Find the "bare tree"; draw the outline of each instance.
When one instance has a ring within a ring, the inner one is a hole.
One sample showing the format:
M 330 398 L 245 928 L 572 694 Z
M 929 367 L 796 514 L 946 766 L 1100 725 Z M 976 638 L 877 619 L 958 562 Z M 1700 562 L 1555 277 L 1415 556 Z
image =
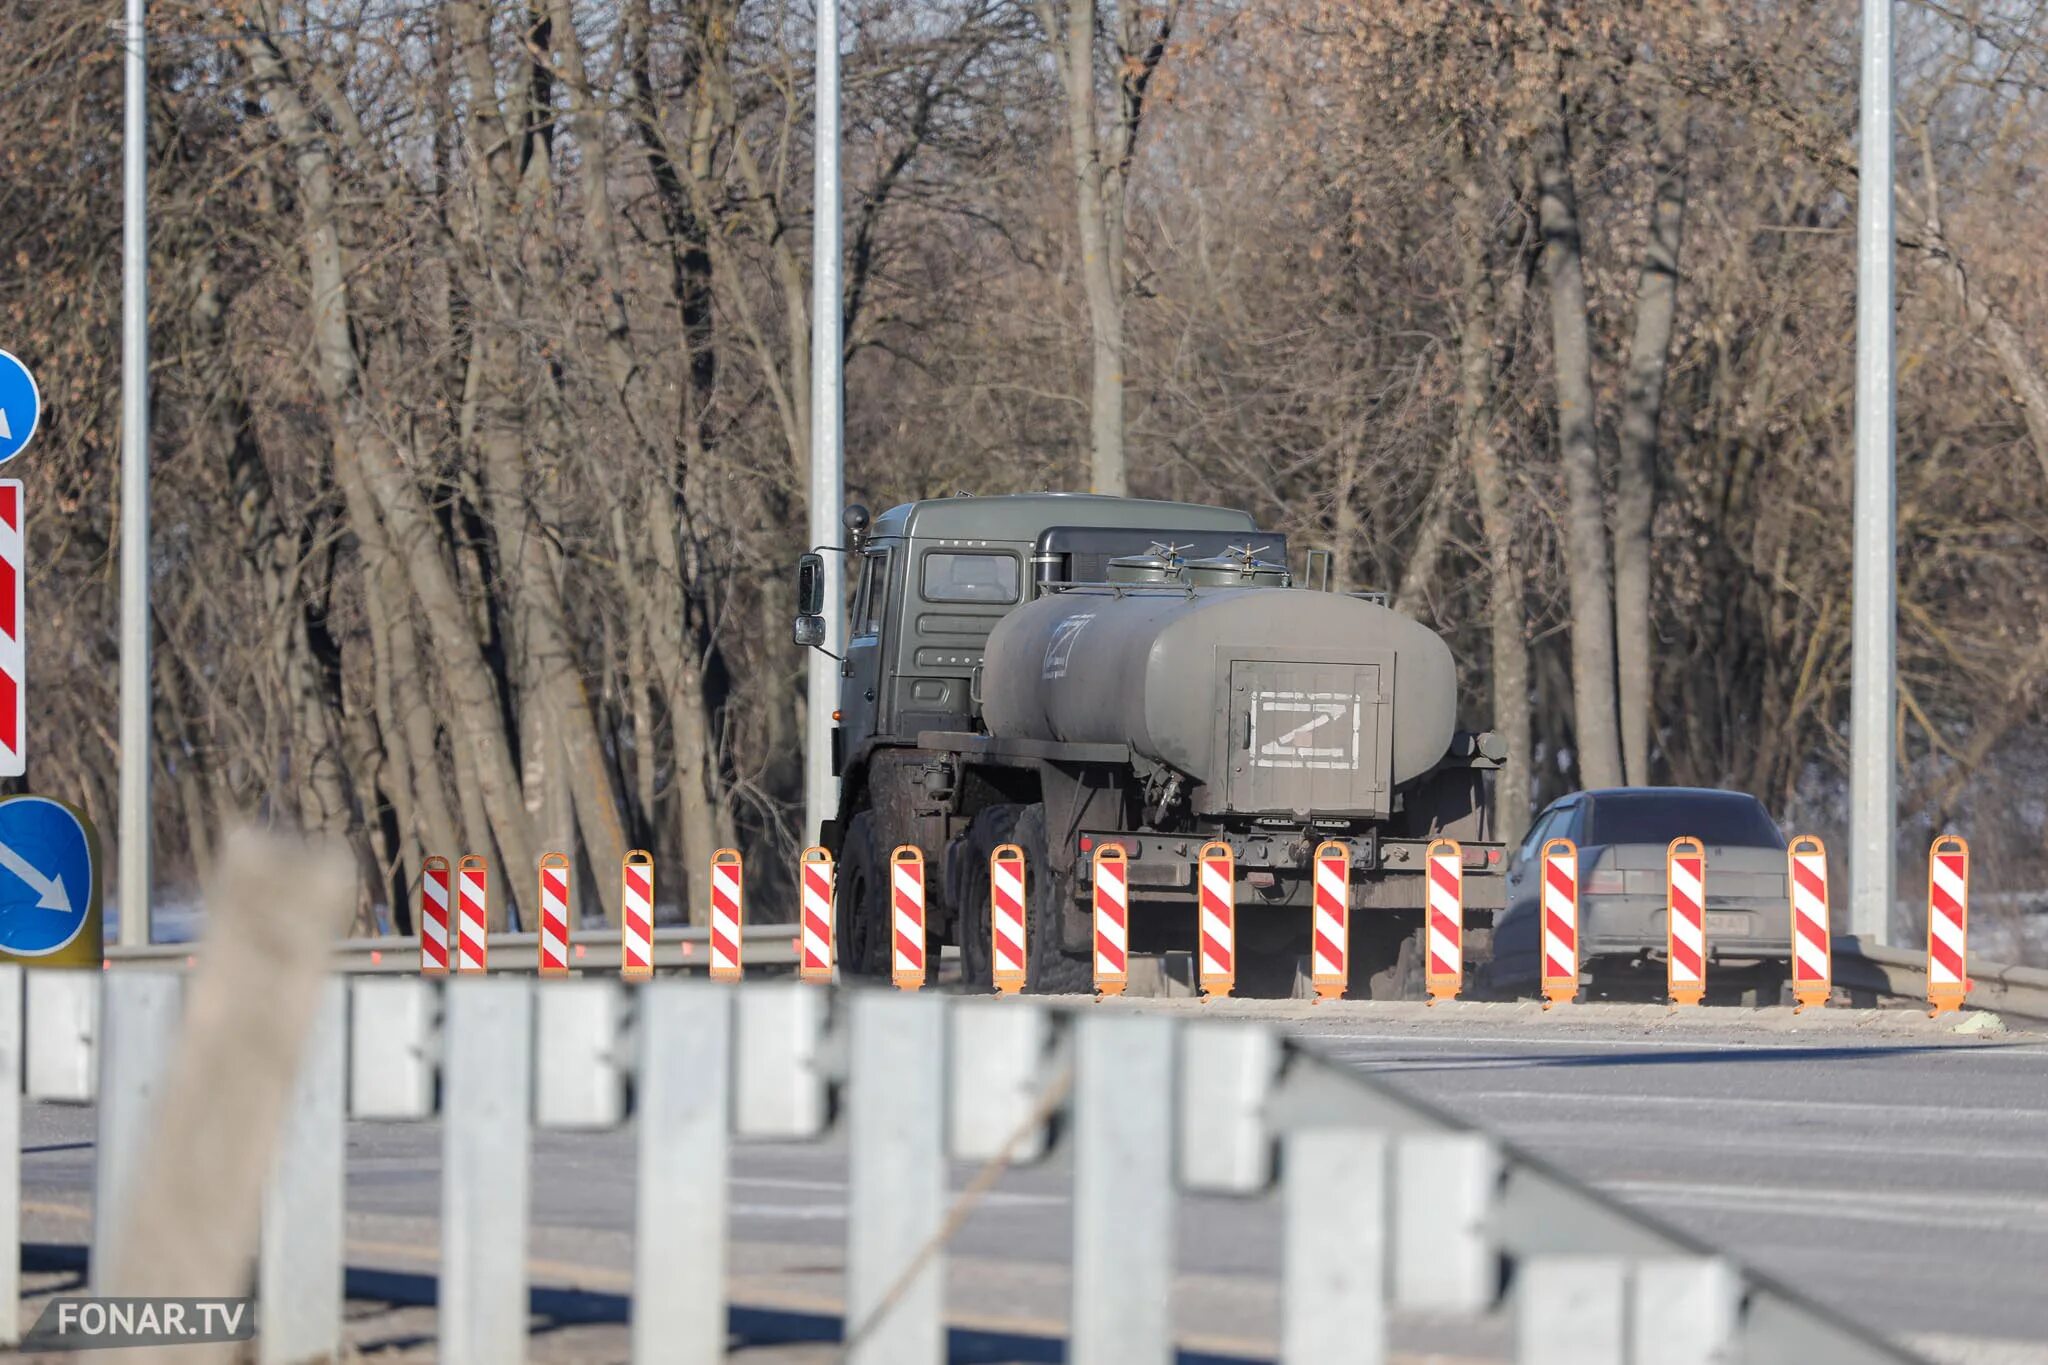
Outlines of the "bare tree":
M 1125 446 L 1125 309 L 1128 200 L 1135 150 L 1145 114 L 1148 89 L 1169 47 L 1181 0 L 1151 7 L 1136 0 L 1112 0 L 1109 42 L 1114 61 L 1111 82 L 1114 110 L 1105 123 L 1098 109 L 1096 61 L 1099 18 L 1096 0 L 1067 0 L 1062 14 L 1055 0 L 1033 0 L 1059 75 L 1066 105 L 1084 291 L 1091 323 L 1090 482 L 1095 492 L 1123 496 L 1129 484 Z

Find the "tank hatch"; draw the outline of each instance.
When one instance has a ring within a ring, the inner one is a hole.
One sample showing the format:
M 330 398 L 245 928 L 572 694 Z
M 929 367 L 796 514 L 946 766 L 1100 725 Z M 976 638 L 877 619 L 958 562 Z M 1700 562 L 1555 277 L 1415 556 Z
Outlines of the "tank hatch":
M 1118 584 L 1166 584 L 1179 582 L 1185 562 L 1180 553 L 1189 546 L 1155 542 L 1146 553 L 1121 556 L 1110 559 L 1107 566 L 1107 581 Z
M 1270 547 L 1247 544 L 1230 547 L 1222 554 L 1187 560 L 1184 571 L 1187 581 L 1196 586 L 1221 587 L 1291 587 L 1291 578 L 1285 566 L 1262 557 L 1269 552 Z

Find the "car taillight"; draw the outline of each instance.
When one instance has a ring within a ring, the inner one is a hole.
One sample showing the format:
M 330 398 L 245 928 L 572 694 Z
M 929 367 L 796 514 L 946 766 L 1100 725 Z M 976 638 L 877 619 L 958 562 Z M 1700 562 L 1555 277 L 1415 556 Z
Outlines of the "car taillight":
M 1624 873 L 1618 869 L 1608 868 L 1596 868 L 1586 879 L 1583 889 L 1584 894 L 1593 895 L 1617 895 L 1624 894 L 1626 889 Z

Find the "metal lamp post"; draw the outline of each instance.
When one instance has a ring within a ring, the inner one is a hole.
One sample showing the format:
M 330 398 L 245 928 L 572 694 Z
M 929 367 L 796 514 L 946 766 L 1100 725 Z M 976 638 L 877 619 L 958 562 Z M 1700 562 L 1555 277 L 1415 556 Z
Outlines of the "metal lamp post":
M 839 46 L 837 0 L 818 0 L 816 26 L 812 375 L 808 541 L 815 548 L 841 544 L 840 517 L 844 502 L 842 348 Z M 830 750 L 839 666 L 834 656 L 845 652 L 844 556 L 827 551 L 823 554 L 825 635 L 822 648 L 808 651 L 805 752 L 806 840 L 816 843 L 822 823 L 837 813 L 839 780 L 833 775 Z
M 1864 0 L 1863 10 L 1858 209 L 1857 382 L 1856 386 L 1851 713 L 1851 929 L 1866 940 L 1889 941 L 1895 858 L 1895 463 L 1893 271 L 1893 136 L 1892 0 Z

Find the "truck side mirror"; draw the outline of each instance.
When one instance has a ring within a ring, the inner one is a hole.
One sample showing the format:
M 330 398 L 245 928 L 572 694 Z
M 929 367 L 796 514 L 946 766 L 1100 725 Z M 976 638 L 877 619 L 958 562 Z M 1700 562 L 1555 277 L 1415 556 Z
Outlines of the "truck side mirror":
M 802 554 L 798 566 L 797 611 L 800 617 L 820 617 L 824 611 L 825 568 L 822 556 L 814 552 Z
M 826 637 L 825 621 L 821 614 L 797 615 L 794 621 L 793 630 L 793 642 L 800 647 L 811 648 L 822 647 Z

